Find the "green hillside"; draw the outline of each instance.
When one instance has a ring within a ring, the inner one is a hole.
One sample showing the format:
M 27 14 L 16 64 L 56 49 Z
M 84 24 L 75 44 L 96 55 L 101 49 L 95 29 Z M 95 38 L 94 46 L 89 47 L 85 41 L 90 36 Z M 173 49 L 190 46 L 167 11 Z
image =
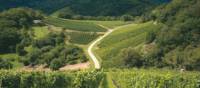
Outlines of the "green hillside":
M 113 67 L 119 67 L 123 65 L 123 64 L 119 56 L 120 52 L 125 48 L 131 47 L 136 48 L 143 45 L 145 42 L 146 38 L 146 34 L 148 31 L 157 30 L 161 27 L 160 24 L 156 25 L 153 24 L 153 22 L 146 22 L 148 23 L 136 24 L 131 24 L 121 28 L 115 31 L 110 35 L 104 39 L 103 40 L 97 47 L 97 49 L 95 49 L 95 52 L 100 56 L 101 60 L 102 66 L 106 68 Z M 139 53 L 139 50 L 138 51 Z
M 187 1 L 179 0 L 173 0 L 172 2 L 166 5 L 159 7 L 153 11 L 152 10 L 152 15 L 157 22 L 161 22 L 165 24 L 167 26 L 164 26 L 161 30 L 161 31 L 156 34 L 155 33 L 154 39 L 156 46 L 153 48 L 157 50 L 150 52 L 153 53 L 147 57 L 149 58 L 153 58 L 154 62 L 160 63 L 158 67 L 182 68 L 184 68 L 188 70 L 200 70 L 200 59 L 199 55 L 199 51 L 200 45 L 199 47 L 200 41 L 199 42 L 200 34 L 200 26 L 199 28 L 200 20 L 200 12 L 199 14 L 200 5 L 199 7 L 200 1 L 198 0 L 191 0 Z

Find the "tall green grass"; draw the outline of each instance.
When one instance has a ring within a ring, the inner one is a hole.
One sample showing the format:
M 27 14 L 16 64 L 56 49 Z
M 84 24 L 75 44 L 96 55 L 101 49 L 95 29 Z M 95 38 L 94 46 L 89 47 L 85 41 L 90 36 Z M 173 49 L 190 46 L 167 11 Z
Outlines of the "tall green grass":
M 46 18 L 45 21 L 47 23 L 55 26 L 62 27 L 68 30 L 73 30 L 87 32 L 105 32 L 106 30 L 106 29 L 100 26 L 95 24 L 96 23 L 88 22 L 78 21 L 70 20 L 66 20 L 58 18 L 48 17 L 50 18 Z

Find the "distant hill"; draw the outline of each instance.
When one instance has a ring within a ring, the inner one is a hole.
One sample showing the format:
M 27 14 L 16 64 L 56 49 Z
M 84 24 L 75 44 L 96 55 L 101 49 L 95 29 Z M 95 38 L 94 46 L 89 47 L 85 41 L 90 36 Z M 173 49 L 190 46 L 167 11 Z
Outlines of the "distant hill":
M 51 13 L 66 6 L 67 6 L 67 5 L 69 2 L 69 0 L 0 0 L 0 9 L 1 11 L 6 9 L 18 7 L 28 7 L 43 11 L 43 12 L 47 13 Z
M 63 10 L 74 14 L 75 14 L 91 16 L 97 16 L 101 15 L 106 16 L 104 15 L 114 16 L 118 16 L 124 14 L 130 14 L 135 16 L 140 15 L 143 13 L 152 9 L 156 6 L 162 3 L 170 1 L 168 0 L 1 0 L 0 3 L 1 3 L 0 8 L 0 10 L 4 10 L 9 8 L 18 7 L 28 7 L 41 10 L 42 11 L 49 14 L 54 12 L 65 7 L 65 8 L 69 9 L 70 7 L 70 11 L 68 10 Z

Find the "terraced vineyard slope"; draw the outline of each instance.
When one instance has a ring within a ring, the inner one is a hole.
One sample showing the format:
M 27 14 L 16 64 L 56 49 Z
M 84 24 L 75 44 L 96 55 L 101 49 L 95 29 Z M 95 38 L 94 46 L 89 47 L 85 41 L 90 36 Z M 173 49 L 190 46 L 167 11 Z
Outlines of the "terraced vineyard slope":
M 148 23 L 136 24 L 131 24 L 123 27 L 115 31 L 104 39 L 102 41 L 96 48 L 95 51 L 97 55 L 101 58 L 102 67 L 108 68 L 111 67 L 120 67 L 122 64 L 122 62 L 119 56 L 118 56 L 121 50 L 122 50 L 129 47 L 139 48 L 144 45 L 146 37 L 146 33 L 149 31 L 155 30 L 160 28 L 162 26 L 159 24 L 156 25 L 152 23 L 154 22 L 146 22 Z
M 52 18 L 50 17 L 46 19 L 45 22 L 52 25 L 60 27 L 63 27 L 64 29 L 71 30 L 86 32 L 105 32 L 106 30 L 107 29 L 103 28 L 100 26 L 90 22 L 77 21 L 71 20 L 66 20 L 58 18 Z

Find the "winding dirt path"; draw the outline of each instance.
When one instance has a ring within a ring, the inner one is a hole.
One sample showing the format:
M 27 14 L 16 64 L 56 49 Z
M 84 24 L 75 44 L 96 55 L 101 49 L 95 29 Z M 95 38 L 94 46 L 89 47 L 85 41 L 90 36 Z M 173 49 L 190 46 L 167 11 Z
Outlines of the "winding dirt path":
M 121 26 L 120 26 L 113 29 L 108 29 L 108 31 L 102 36 L 101 36 L 89 45 L 88 49 L 87 50 L 88 53 L 90 57 L 93 61 L 95 66 L 95 69 L 100 69 L 101 67 L 99 62 L 97 58 L 93 52 L 92 51 L 93 47 L 99 42 L 103 39 L 114 31 L 126 26 L 131 25 L 129 24 Z M 103 26 L 103 25 L 99 25 L 101 26 L 105 28 L 107 28 Z

